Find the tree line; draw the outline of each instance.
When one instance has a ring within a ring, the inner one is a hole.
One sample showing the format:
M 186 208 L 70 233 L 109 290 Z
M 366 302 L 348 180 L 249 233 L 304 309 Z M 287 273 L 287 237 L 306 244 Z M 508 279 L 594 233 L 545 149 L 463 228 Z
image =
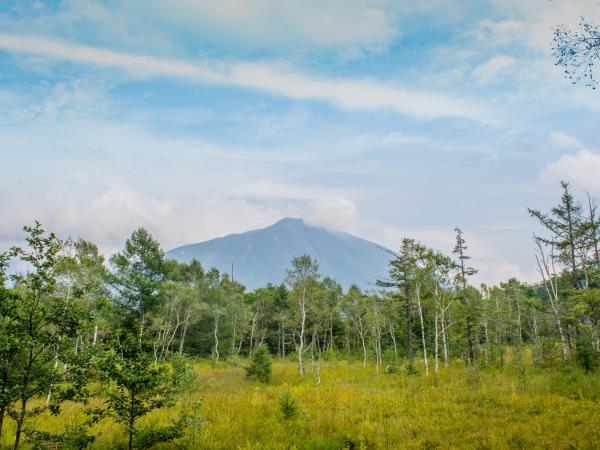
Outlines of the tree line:
M 468 367 L 524 363 L 528 354 L 537 367 L 575 362 L 590 371 L 597 365 L 600 348 L 600 218 L 595 202 L 588 196 L 583 204 L 575 199 L 565 182 L 559 204 L 547 213 L 531 209 L 528 213 L 542 225 L 546 234 L 534 237 L 541 283 L 525 284 L 513 278 L 497 286 L 473 286 L 468 244 L 462 231 L 457 227 L 454 251 L 448 256 L 413 239 L 404 239 L 397 252 L 390 253 L 390 269 L 366 291 L 354 285 L 345 291 L 335 280 L 320 275 L 318 262 L 308 254 L 292 258 L 285 280 L 250 291 L 226 274 L 195 261 L 184 263 L 166 259 L 159 243 L 143 227 L 133 232 L 119 252 L 106 261 L 96 245 L 84 240 L 63 240 L 45 231 L 40 223 L 25 228 L 27 246 L 14 248 L 0 255 L 0 434 L 6 418 L 16 421 L 15 448 L 20 446 L 24 430 L 30 440 L 77 443 L 83 447 L 93 440 L 84 427 L 74 427 L 61 434 L 42 433 L 26 427 L 27 419 L 48 410 L 56 415 L 65 400 L 87 402 L 92 395 L 104 398 L 102 406 L 88 409 L 89 424 L 112 417 L 127 430 L 130 448 L 177 439 L 194 416 L 184 411 L 173 426 L 140 431 L 136 421 L 153 409 L 172 403 L 196 381 L 188 357 L 207 357 L 217 364 L 224 358 L 250 357 L 263 362 L 271 355 L 296 361 L 300 375 L 311 372 L 320 383 L 320 362 L 328 357 L 357 360 L 379 373 L 401 370 L 432 376 L 459 358 Z M 17 259 L 28 265 L 27 273 L 7 275 L 10 260 Z M 90 387 L 93 380 L 101 381 L 100 387 Z

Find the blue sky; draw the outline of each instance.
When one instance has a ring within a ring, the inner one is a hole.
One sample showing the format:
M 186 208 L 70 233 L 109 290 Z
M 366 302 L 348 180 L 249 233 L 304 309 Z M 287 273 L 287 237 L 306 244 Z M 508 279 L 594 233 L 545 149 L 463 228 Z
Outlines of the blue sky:
M 166 248 L 268 225 L 285 216 L 302 217 L 312 223 L 347 231 L 395 248 L 403 237 L 413 237 L 444 251 L 452 250 L 454 226 L 463 227 L 480 281 L 497 282 L 510 276 L 536 280 L 530 233 L 538 230 L 527 214 L 526 207 L 550 208 L 559 196 L 558 180 L 571 180 L 576 195 L 600 196 L 600 156 L 597 141 L 600 118 L 600 94 L 582 86 L 571 86 L 554 65 L 549 49 L 555 24 L 576 25 L 582 15 L 600 23 L 600 7 L 595 0 L 411 1 L 175 0 L 75 0 L 33 1 L 7 0 L 0 5 L 0 250 L 20 240 L 20 227 L 36 218 L 63 236 L 82 237 L 98 242 L 106 253 L 115 252 L 133 229 L 146 225 Z

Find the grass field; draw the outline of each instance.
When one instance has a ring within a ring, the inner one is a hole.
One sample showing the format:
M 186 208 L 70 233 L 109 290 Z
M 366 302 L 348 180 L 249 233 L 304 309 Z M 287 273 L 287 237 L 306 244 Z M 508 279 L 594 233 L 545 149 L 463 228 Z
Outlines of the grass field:
M 357 363 L 329 361 L 321 363 L 319 387 L 311 369 L 303 379 L 292 362 L 276 362 L 273 366 L 273 383 L 266 385 L 244 379 L 243 361 L 222 363 L 214 369 L 207 361 L 194 365 L 199 377 L 199 388 L 185 397 L 174 407 L 153 412 L 140 422 L 145 427 L 170 423 L 183 408 L 196 413 L 196 419 L 185 439 L 161 448 L 242 449 L 351 449 L 452 448 L 589 449 L 600 448 L 600 377 L 597 373 L 588 375 L 574 368 L 527 369 L 518 370 L 513 367 L 466 370 L 459 361 L 438 376 L 410 375 L 403 371 L 391 374 L 376 374 L 374 367 Z M 30 424 L 37 428 L 56 431 L 84 419 L 82 405 L 66 405 L 59 417 L 45 415 L 31 420 Z M 120 425 L 105 420 L 91 428 L 97 438 L 92 448 L 121 448 L 127 441 Z M 288 390 L 297 401 L 300 411 L 296 417 L 285 420 L 279 408 L 279 397 Z M 9 422 L 1 444 L 8 446 L 12 440 L 13 424 Z

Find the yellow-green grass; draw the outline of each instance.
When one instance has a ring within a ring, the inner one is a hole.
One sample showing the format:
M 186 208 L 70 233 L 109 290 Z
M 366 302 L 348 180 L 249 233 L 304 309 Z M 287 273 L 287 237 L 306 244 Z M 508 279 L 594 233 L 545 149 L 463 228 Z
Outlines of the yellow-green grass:
M 374 366 L 342 361 L 321 362 L 320 385 L 316 386 L 316 376 L 309 363 L 305 377 L 300 376 L 294 363 L 285 361 L 273 363 L 273 383 L 265 385 L 245 379 L 242 365 L 224 362 L 213 368 L 208 361 L 195 364 L 200 380 L 200 388 L 186 396 L 176 406 L 155 411 L 140 421 L 140 426 L 165 425 L 173 421 L 182 409 L 187 408 L 196 400 L 203 400 L 200 412 L 204 420 L 195 437 L 161 448 L 244 449 L 310 449 L 371 448 L 393 449 L 412 448 L 504 448 L 589 449 L 600 448 L 600 374 L 586 375 L 574 368 L 520 369 L 513 367 L 466 370 L 458 360 L 448 370 L 440 369 L 440 375 L 409 375 L 403 371 L 392 374 L 376 373 Z M 31 420 L 29 426 L 58 432 L 68 424 L 84 420 L 82 405 L 68 404 L 58 417 L 44 415 Z M 122 428 L 108 419 L 91 428 L 97 439 L 92 448 L 119 448 L 125 445 L 126 437 Z M 280 395 L 289 389 L 300 407 L 300 415 L 287 421 L 282 418 L 278 403 Z M 12 440 L 14 426 L 9 419 L 1 443 L 7 447 Z

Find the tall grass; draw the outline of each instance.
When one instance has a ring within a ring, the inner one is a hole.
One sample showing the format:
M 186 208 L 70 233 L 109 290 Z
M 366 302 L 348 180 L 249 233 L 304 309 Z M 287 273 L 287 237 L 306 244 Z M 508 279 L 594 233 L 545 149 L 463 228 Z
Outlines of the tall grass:
M 375 374 L 375 367 L 343 361 L 325 361 L 321 363 L 319 387 L 309 369 L 305 377 L 299 376 L 296 365 L 286 361 L 274 362 L 272 382 L 268 385 L 246 379 L 242 365 L 222 363 L 214 369 L 209 362 L 200 361 L 194 366 L 200 378 L 200 388 L 182 398 L 175 407 L 155 411 L 141 421 L 141 426 L 166 425 L 176 419 L 182 409 L 195 410 L 195 418 L 185 439 L 160 448 L 247 449 L 306 449 L 497 448 L 600 449 L 600 377 L 598 373 L 587 374 L 573 367 L 538 368 L 508 365 L 502 368 L 493 367 L 466 370 L 459 360 L 436 376 L 412 375 L 403 370 L 390 374 Z M 32 420 L 30 426 L 54 432 L 84 420 L 83 407 L 69 403 L 57 417 L 45 415 Z M 91 429 L 97 438 L 92 448 L 120 448 L 126 444 L 126 437 L 121 427 L 106 419 Z M 299 414 L 285 420 L 280 409 L 280 397 L 288 391 L 299 405 Z M 14 428 L 10 422 L 2 441 L 2 446 L 9 446 Z

